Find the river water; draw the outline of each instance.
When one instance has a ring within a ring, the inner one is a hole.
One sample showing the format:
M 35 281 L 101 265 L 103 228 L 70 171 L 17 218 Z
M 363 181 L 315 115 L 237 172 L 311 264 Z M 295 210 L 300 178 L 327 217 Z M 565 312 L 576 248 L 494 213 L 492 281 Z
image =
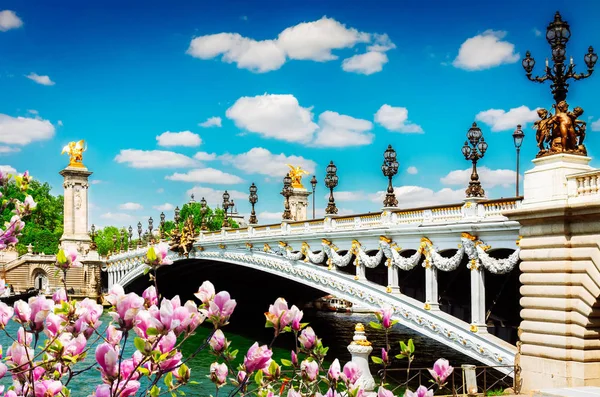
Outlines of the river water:
M 351 342 L 355 326 L 358 322 L 365 324 L 368 339 L 372 342 L 375 354 L 379 355 L 385 343 L 385 333 L 372 329 L 367 324 L 375 320 L 375 316 L 370 314 L 346 314 L 323 312 L 306 312 L 303 321 L 309 322 L 317 334 L 330 349 L 326 360 L 330 362 L 338 357 L 342 365 L 351 358 L 346 347 Z M 435 341 L 423 337 L 409 329 L 397 324 L 389 335 L 394 355 L 398 353 L 398 341 L 412 338 L 416 347 L 416 357 L 412 368 L 431 367 L 436 358 L 443 357 L 449 360 L 456 367 L 466 363 L 477 364 L 473 360 Z M 203 350 L 188 363 L 192 373 L 192 379 L 201 384 L 189 386 L 184 390 L 187 396 L 207 397 L 215 394 L 215 387 L 207 378 L 208 370 L 215 357 Z M 245 328 L 239 325 L 230 332 L 225 327 L 224 332 L 234 347 L 240 350 L 237 361 L 241 363 L 245 351 L 257 340 L 262 344 L 269 343 L 272 337 L 271 330 L 260 330 L 255 327 Z M 73 397 L 87 396 L 94 390 L 100 379 L 98 369 L 92 369 L 72 379 L 70 385 Z M 293 346 L 293 334 L 284 334 L 274 343 L 274 359 L 289 358 L 290 350 Z M 201 327 L 182 349 L 184 357 L 188 356 L 199 347 L 210 333 L 209 327 Z M 82 367 L 92 364 L 95 359 L 92 347 Z M 0 339 L 5 352 L 12 342 L 3 334 Z M 130 357 L 134 348 L 132 343 L 127 344 L 124 357 Z M 10 323 L 8 328 L 12 335 L 16 330 L 16 323 Z M 395 366 L 402 368 L 406 367 L 406 362 L 397 360 Z M 102 329 L 109 323 L 110 318 L 104 314 Z M 9 386 L 11 381 L 6 377 L 0 383 Z M 372 365 L 371 371 L 375 375 L 378 368 Z

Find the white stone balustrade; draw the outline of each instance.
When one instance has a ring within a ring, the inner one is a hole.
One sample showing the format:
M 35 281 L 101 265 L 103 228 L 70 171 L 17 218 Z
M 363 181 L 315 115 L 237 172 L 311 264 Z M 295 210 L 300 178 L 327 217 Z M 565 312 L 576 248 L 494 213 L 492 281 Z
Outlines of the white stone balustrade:
M 570 202 L 587 201 L 594 201 L 600 199 L 600 170 L 594 170 L 586 172 L 573 174 L 567 176 L 567 187 L 569 199 Z

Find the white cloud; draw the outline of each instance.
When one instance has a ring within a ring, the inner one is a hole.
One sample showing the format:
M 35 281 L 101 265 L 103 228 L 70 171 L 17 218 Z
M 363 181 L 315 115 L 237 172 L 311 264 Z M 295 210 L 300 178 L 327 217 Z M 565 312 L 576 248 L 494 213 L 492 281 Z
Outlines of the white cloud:
M 325 111 L 319 117 L 319 129 L 315 139 L 312 145 L 322 147 L 340 147 L 368 145 L 373 141 L 374 135 L 369 132 L 373 126 L 371 122 L 367 120 L 358 119 L 345 115 L 341 115 L 335 112 L 329 111 Z
M 221 207 L 223 200 L 222 196 L 225 190 L 216 190 L 212 188 L 197 186 L 190 189 L 186 192 L 187 197 L 190 197 L 193 193 L 197 201 L 203 197 L 208 203 L 208 205 L 214 208 L 215 206 Z M 227 189 L 230 196 L 230 200 L 248 200 L 248 194 L 235 190 L 231 190 Z
M 480 179 L 482 185 L 487 188 L 492 188 L 496 186 L 508 187 L 515 184 L 516 180 L 516 172 L 512 170 L 500 169 L 493 170 L 483 166 L 477 169 Z M 446 185 L 457 185 L 466 187 L 469 183 L 472 170 L 470 167 L 464 170 L 454 170 L 450 172 L 439 180 Z
M 387 129 L 391 131 L 406 133 L 423 133 L 423 129 L 418 125 L 408 121 L 408 112 L 407 108 L 401 107 L 393 107 L 384 103 L 375 114 L 375 121 Z
M 265 148 L 257 147 L 246 152 L 236 155 L 226 154 L 219 156 L 221 160 L 232 165 L 237 168 L 248 173 L 265 175 L 275 177 L 282 177 L 286 175 L 290 168 L 285 164 L 290 164 L 301 167 L 310 173 L 314 173 L 316 166 L 315 162 L 300 156 L 292 155 L 288 156 L 282 153 L 278 154 L 274 154 Z
M 58 126 L 63 126 L 64 125 L 62 120 L 58 120 L 57 123 Z
M 16 169 L 9 165 L 0 165 L 0 172 L 2 172 L 4 174 L 10 174 L 14 175 L 17 173 Z
M 417 186 L 403 186 L 394 188 L 399 208 L 413 208 L 430 206 L 444 204 L 449 204 L 461 202 L 465 197 L 464 189 L 454 190 L 448 188 L 444 188 L 438 191 L 423 187 Z M 382 204 L 386 194 L 386 191 L 380 191 L 370 195 L 371 201 Z
M 33 109 L 28 109 L 27 112 L 34 115 L 38 115 L 40 113 L 37 110 Z
M 133 219 L 133 216 L 129 214 L 123 213 L 116 213 L 108 212 L 101 215 L 100 216 L 101 218 L 111 220 L 118 221 L 129 220 Z
M 314 133 L 318 127 L 312 120 L 313 115 L 310 108 L 305 108 L 300 106 L 297 99 L 292 95 L 265 94 L 260 96 L 239 98 L 226 112 L 226 116 L 234 121 L 237 127 L 248 131 L 257 133 L 268 138 L 274 138 L 292 142 L 308 143 L 312 138 Z
M 143 206 L 141 204 L 132 202 L 126 202 L 128 203 L 121 204 L 119 205 L 119 209 L 122 210 L 139 210 L 143 209 Z
M 355 55 L 342 61 L 342 69 L 347 72 L 352 72 L 360 74 L 369 75 L 379 72 L 383 69 L 383 65 L 388 62 L 388 58 L 385 53 L 374 51 L 370 51 L 366 53 Z
M 155 191 L 160 194 L 163 193 L 164 193 L 164 188 L 159 188 Z
M 8 10 L 0 11 L 0 31 L 4 32 L 9 30 L 18 28 L 23 25 L 23 21 L 18 17 L 14 11 Z
M 25 77 L 29 78 L 39 84 L 47 86 L 51 86 L 56 84 L 55 83 L 50 79 L 48 75 L 39 75 L 35 73 L 31 73 Z
M 39 118 L 17 117 L 13 117 L 0 113 L 0 143 L 10 144 L 25 145 L 34 141 L 45 140 L 52 138 L 55 132 L 55 128 L 49 121 Z
M 172 175 L 164 177 L 168 180 L 188 182 L 220 184 L 235 184 L 243 182 L 243 179 L 235 175 L 227 173 L 217 169 L 211 168 L 205 168 L 203 169 L 197 169 L 191 170 L 186 173 L 175 173 Z
M 155 210 L 163 212 L 166 211 L 170 211 L 174 209 L 176 207 L 169 203 L 165 203 L 160 205 L 154 206 L 153 207 Z
M 334 60 L 338 58 L 332 51 L 352 47 L 360 43 L 372 43 L 366 49 L 370 52 L 383 52 L 396 47 L 386 35 L 372 34 L 359 31 L 353 28 L 349 28 L 333 19 L 324 17 L 316 21 L 303 23 L 287 28 L 278 35 L 277 39 L 260 40 L 244 37 L 237 33 L 224 33 L 214 34 L 197 37 L 191 40 L 187 53 L 194 57 L 202 59 L 211 59 L 221 56 L 221 61 L 229 63 L 235 63 L 238 67 L 261 73 L 279 69 L 288 59 L 303 60 L 309 60 L 321 62 Z M 385 63 L 380 60 L 374 60 L 377 56 L 371 55 L 359 62 L 364 65 L 363 70 L 373 70 Z M 355 69 L 349 71 L 359 71 Z
M 543 33 L 539 29 L 535 28 L 531 29 L 536 37 L 541 37 Z
M 128 166 L 134 168 L 175 168 L 192 167 L 197 165 L 197 161 L 191 158 L 181 154 L 169 151 L 156 150 L 144 151 L 146 150 L 124 149 L 113 159 L 119 163 L 127 163 Z
M 519 53 L 514 52 L 515 47 L 512 43 L 501 40 L 506 36 L 506 32 L 500 31 L 487 30 L 481 34 L 468 39 L 461 45 L 458 55 L 452 63 L 455 67 L 471 71 L 487 69 L 504 64 L 516 63 L 520 57 Z
M 594 131 L 600 131 L 600 119 L 597 120 L 591 123 L 591 130 Z
M 190 131 L 175 132 L 171 132 L 167 131 L 156 137 L 159 146 L 168 147 L 177 146 L 192 147 L 201 146 L 202 140 L 199 135 L 195 134 Z
M 0 146 L 0 154 L 5 154 L 19 152 L 22 149 L 13 147 L 7 146 Z
M 367 199 L 367 194 L 362 191 L 334 191 L 334 195 L 336 202 L 362 201 Z M 323 197 L 327 200 L 329 197 L 329 193 L 326 193 Z
M 216 153 L 198 152 L 194 155 L 194 159 L 201 161 L 211 161 L 216 159 L 217 157 Z
M 417 167 L 413 166 L 409 166 L 406 171 L 409 174 L 414 175 L 418 173 L 418 171 Z
M 256 215 L 260 224 L 264 224 L 275 223 L 282 220 L 282 218 L 283 212 L 276 212 L 262 211 Z
M 491 109 L 480 112 L 476 115 L 476 120 L 481 121 L 491 127 L 492 131 L 514 130 L 518 124 L 523 126 L 528 123 L 532 122 L 539 119 L 536 108 L 532 110 L 525 106 L 516 107 L 511 109 L 507 112 L 501 109 Z
M 206 128 L 215 126 L 218 127 L 222 127 L 222 121 L 221 117 L 210 117 L 204 122 L 198 124 L 199 126 L 204 127 Z
M 105 183 L 104 181 L 95 179 L 93 180 L 92 180 L 89 182 L 93 185 L 104 183 Z

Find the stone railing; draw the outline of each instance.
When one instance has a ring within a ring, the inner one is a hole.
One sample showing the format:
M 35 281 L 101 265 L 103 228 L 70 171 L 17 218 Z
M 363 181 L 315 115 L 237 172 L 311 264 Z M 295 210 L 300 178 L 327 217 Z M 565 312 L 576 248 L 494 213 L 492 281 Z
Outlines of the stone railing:
M 600 194 L 600 170 L 594 170 L 586 172 L 573 174 L 567 176 L 567 186 L 569 198 L 576 198 L 588 196 L 592 196 Z
M 197 240 L 207 242 L 228 239 L 236 240 L 241 239 L 267 237 L 277 235 L 311 234 L 325 232 L 387 228 L 406 225 L 437 224 L 449 224 L 465 222 L 485 222 L 503 220 L 508 219 L 501 214 L 505 211 L 520 208 L 522 197 L 473 202 L 469 202 L 440 206 L 395 210 L 345 216 L 328 216 L 319 219 L 303 221 L 286 221 L 277 224 L 254 226 L 250 226 L 246 229 L 233 229 L 201 233 Z

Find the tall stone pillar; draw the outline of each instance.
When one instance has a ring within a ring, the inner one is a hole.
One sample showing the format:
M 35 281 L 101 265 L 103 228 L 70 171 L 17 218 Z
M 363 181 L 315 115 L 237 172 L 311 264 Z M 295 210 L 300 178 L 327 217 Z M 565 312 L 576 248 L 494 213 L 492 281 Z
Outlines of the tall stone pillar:
M 303 221 L 307 219 L 308 197 L 312 194 L 304 188 L 293 187 L 292 194 L 289 198 L 290 210 L 294 221 Z
M 62 248 L 74 247 L 80 252 L 86 252 L 89 248 L 91 240 L 88 233 L 88 220 L 89 216 L 88 209 L 88 178 L 92 173 L 84 166 L 79 164 L 75 166 L 71 164 L 60 172 L 64 179 L 63 185 L 64 189 L 64 230 L 60 242 Z
M 520 360 L 524 391 L 558 387 L 600 386 L 600 300 L 600 193 L 598 189 L 600 170 L 592 170 L 588 164 L 591 158 L 566 154 L 558 154 L 533 160 L 534 168 L 525 173 L 524 188 L 524 200 L 520 209 L 509 211 L 505 215 L 521 224 L 520 256 L 522 321 L 520 327 L 521 356 Z

